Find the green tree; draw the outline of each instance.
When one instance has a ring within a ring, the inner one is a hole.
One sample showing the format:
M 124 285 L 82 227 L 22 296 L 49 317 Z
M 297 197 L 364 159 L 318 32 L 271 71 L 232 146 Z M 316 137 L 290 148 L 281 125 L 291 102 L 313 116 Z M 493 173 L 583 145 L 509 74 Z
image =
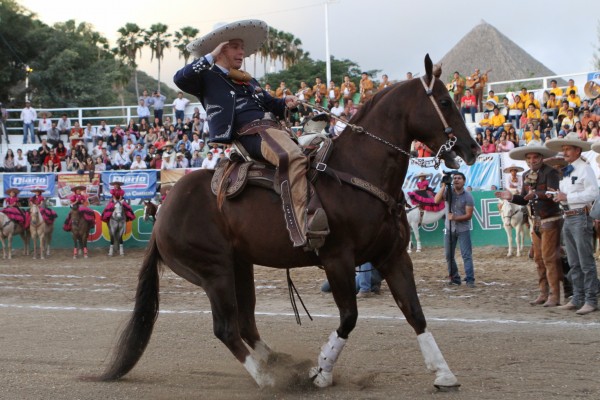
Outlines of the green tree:
M 156 59 L 158 63 L 158 91 L 160 91 L 160 83 L 161 61 L 164 57 L 164 50 L 171 47 L 171 42 L 170 40 L 173 34 L 167 33 L 168 27 L 167 25 L 160 23 L 152 24 L 149 29 L 145 31 L 144 39 L 151 51 L 151 60 Z
M 196 37 L 200 31 L 198 29 L 191 27 L 187 26 L 182 28 L 174 33 L 174 40 L 173 38 L 174 47 L 179 50 L 179 57 L 184 59 L 184 66 L 187 65 L 188 61 L 191 56 L 191 54 L 187 49 L 188 44 L 192 42 Z
M 117 30 L 121 36 L 117 39 L 117 47 L 112 51 L 122 58 L 131 69 L 133 71 L 135 87 L 136 97 L 139 97 L 138 73 L 136 59 L 137 61 L 138 52 L 141 57 L 141 51 L 145 44 L 143 36 L 143 31 L 136 23 L 126 23 L 126 25 Z

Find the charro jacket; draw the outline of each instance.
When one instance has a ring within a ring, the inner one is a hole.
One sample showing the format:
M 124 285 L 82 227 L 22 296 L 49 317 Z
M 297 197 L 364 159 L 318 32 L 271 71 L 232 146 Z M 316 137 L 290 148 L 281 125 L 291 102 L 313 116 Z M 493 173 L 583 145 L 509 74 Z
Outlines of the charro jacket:
M 561 211 L 558 203 L 554 202 L 552 198 L 545 195 L 546 191 L 553 189 L 558 190 L 560 180 L 558 171 L 544 163 L 541 168 L 537 171 L 537 178 L 534 184 L 530 178 L 532 171 L 530 170 L 523 174 L 523 187 L 520 195 L 514 195 L 511 202 L 520 205 L 525 205 L 530 204 L 532 209 L 533 216 L 543 219 L 560 215 Z M 529 193 L 530 189 L 534 190 L 537 198 L 528 201 L 523 198 Z
M 243 126 L 252 121 L 263 118 L 265 112 L 271 112 L 281 119 L 284 115 L 285 107 L 285 100 L 274 98 L 260 87 L 259 83 L 254 79 L 246 83 L 232 81 L 219 67 L 210 63 L 205 57 L 201 57 L 178 71 L 174 77 L 175 84 L 183 91 L 197 97 L 206 111 L 209 129 L 210 141 L 221 143 L 229 143 L 236 138 L 236 132 Z

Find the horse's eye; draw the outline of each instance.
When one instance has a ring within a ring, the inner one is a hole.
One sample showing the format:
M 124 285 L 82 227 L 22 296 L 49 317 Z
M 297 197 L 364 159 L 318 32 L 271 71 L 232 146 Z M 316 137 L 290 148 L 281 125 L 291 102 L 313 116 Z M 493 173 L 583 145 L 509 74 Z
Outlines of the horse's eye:
M 452 103 L 449 101 L 444 99 L 440 101 L 440 104 L 444 107 L 449 107 Z

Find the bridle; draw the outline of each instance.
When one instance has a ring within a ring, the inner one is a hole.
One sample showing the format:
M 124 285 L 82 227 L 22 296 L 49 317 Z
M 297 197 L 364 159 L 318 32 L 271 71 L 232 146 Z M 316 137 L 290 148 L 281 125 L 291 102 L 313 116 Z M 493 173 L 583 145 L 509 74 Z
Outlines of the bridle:
M 453 134 L 453 129 L 450 127 L 440 109 L 433 95 L 433 87 L 436 78 L 433 75 L 429 86 L 425 83 L 424 77 L 419 77 L 422 83 L 427 95 L 431 101 L 444 127 L 444 133 L 448 136 L 448 140 L 439 148 L 433 160 L 422 160 L 396 145 L 384 139 L 369 132 L 362 127 L 358 125 L 350 123 L 333 114 L 327 109 L 319 105 L 313 104 L 303 100 L 298 100 L 298 103 L 316 109 L 334 119 L 343 122 L 349 128 L 358 133 L 362 133 L 369 137 L 382 143 L 405 155 L 410 159 L 416 159 L 414 162 L 422 168 L 432 166 L 436 169 L 439 168 L 443 154 L 450 152 L 456 143 L 457 139 Z

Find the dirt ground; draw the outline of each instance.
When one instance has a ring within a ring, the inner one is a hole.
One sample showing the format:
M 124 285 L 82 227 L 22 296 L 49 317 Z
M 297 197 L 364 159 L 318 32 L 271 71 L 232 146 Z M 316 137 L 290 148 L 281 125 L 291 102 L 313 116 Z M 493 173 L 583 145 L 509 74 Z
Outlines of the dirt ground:
M 18 255 L 12 260 L 0 260 L 0 399 L 391 399 L 598 399 L 600 391 L 600 311 L 581 317 L 571 312 L 530 306 L 528 302 L 536 296 L 534 264 L 525 257 L 506 259 L 504 247 L 475 248 L 476 288 L 444 287 L 445 267 L 442 248 L 428 248 L 424 253 L 413 253 L 417 286 L 429 326 L 448 363 L 462 384 L 458 392 L 438 393 L 433 386 L 434 375 L 426 370 L 413 330 L 407 325 L 384 284 L 382 296 L 359 300 L 359 322 L 336 366 L 333 388 L 315 389 L 306 380 L 308 366 L 315 365 L 319 350 L 338 323 L 337 311 L 331 296 L 318 291 L 325 274 L 315 267 L 294 270 L 291 275 L 315 321 L 302 316 L 302 327 L 296 324 L 289 301 L 284 271 L 258 267 L 256 272 L 258 324 L 264 340 L 275 350 L 291 355 L 283 358 L 278 388 L 260 390 L 243 368 L 213 335 L 208 302 L 203 290 L 166 271 L 161 278 L 161 310 L 151 342 L 139 364 L 121 382 L 93 383 L 78 380 L 79 376 L 100 373 L 109 358 L 118 332 L 128 318 L 143 251 L 129 251 L 126 257 L 107 258 L 105 251 L 93 250 L 89 259 L 73 260 L 68 250 L 58 250 L 44 262 Z

